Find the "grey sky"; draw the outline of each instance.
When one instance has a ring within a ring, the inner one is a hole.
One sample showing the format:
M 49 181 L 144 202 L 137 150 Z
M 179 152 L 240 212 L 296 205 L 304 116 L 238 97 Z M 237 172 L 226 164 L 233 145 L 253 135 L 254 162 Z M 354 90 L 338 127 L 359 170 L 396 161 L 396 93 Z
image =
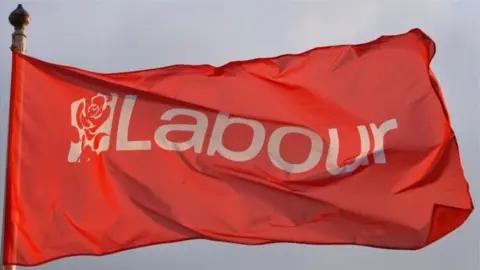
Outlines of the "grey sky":
M 443 90 L 459 142 L 463 165 L 475 202 L 480 196 L 480 127 L 479 123 L 480 111 L 480 0 L 336 0 L 287 1 L 281 0 L 167 0 L 26 0 L 22 2 L 32 16 L 32 22 L 28 29 L 27 54 L 48 61 L 103 72 L 113 72 L 149 68 L 179 63 L 220 65 L 229 61 L 304 51 L 317 46 L 365 42 L 384 34 L 401 33 L 418 26 L 437 42 L 437 53 L 433 66 Z M 187 269 L 224 270 L 267 269 L 284 270 L 288 269 L 391 270 L 419 269 L 424 270 L 480 269 L 479 237 L 480 215 L 475 212 L 465 225 L 451 235 L 423 250 L 414 252 L 391 251 L 357 247 L 309 246 L 283 244 L 257 247 L 251 247 L 202 241 L 194 241 L 140 249 L 103 257 L 80 257 L 60 260 L 34 269 L 56 270 L 115 269 Z M 0 0 L 0 84 L 1 180 L 4 175 L 4 170 L 11 55 L 9 49 L 12 29 L 6 19 L 19 1 Z

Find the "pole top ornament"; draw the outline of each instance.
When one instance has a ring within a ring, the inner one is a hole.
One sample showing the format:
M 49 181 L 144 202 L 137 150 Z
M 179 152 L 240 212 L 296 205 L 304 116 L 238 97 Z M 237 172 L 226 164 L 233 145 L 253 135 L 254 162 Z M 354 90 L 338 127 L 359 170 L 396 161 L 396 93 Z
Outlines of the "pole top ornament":
M 20 29 L 24 28 L 29 24 L 31 19 L 29 13 L 23 8 L 22 4 L 18 4 L 17 8 L 13 11 L 11 13 L 8 18 L 11 25 L 16 29 Z

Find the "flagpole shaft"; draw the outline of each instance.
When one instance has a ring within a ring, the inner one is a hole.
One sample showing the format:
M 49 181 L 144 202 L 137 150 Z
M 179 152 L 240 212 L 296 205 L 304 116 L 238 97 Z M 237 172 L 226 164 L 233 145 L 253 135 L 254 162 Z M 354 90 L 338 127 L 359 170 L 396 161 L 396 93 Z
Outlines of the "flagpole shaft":
M 9 18 L 9 22 L 14 28 L 12 35 L 11 50 L 18 53 L 23 54 L 26 52 L 26 35 L 25 30 L 28 25 L 30 21 L 30 17 L 28 13 L 20 3 L 15 10 L 10 13 Z M 8 266 L 2 265 L 2 270 L 15 270 L 17 266 Z M 1 242 L 2 246 L 2 256 L 3 254 L 5 234 L 5 231 L 3 230 L 3 238 Z M 4 218 L 3 229 L 5 228 L 5 209 L 6 203 L 4 203 Z M 8 187 L 5 183 L 5 193 Z

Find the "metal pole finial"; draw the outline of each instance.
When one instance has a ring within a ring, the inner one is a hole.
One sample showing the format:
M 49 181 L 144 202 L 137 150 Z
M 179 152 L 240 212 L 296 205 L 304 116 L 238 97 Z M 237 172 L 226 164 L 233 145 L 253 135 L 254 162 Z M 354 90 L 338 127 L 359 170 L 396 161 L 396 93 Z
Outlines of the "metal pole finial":
M 29 14 L 24 8 L 22 4 L 18 4 L 17 8 L 13 11 L 11 13 L 8 18 L 10 23 L 15 29 L 24 28 L 29 24 L 31 19 Z
M 12 42 L 11 49 L 17 52 L 21 53 L 25 53 L 26 47 L 26 38 L 25 29 L 29 24 L 31 20 L 29 13 L 25 10 L 22 4 L 18 4 L 17 8 L 13 11 L 11 13 L 8 18 L 11 25 L 14 27 L 14 31 L 12 35 Z

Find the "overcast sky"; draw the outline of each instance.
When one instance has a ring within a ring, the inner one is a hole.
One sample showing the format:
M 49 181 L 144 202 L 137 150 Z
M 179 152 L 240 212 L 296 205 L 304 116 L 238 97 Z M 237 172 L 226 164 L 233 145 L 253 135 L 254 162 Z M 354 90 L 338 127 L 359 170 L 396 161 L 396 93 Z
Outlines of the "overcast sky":
M 418 26 L 437 42 L 437 53 L 433 66 L 444 92 L 454 129 L 458 138 L 464 168 L 475 202 L 480 196 L 480 0 L 336 0 L 299 1 L 269 0 L 168 0 L 26 0 L 22 2 L 33 18 L 28 30 L 28 54 L 43 60 L 103 72 L 114 72 L 150 68 L 179 63 L 221 65 L 229 61 L 299 52 L 319 46 L 370 41 L 383 34 L 393 34 L 405 32 Z M 251 247 L 202 241 L 194 241 L 133 250 L 103 257 L 80 257 L 60 260 L 34 269 L 55 270 L 140 269 L 251 270 L 321 269 L 330 270 L 403 270 L 407 269 L 430 270 L 472 270 L 480 268 L 480 215 L 475 212 L 468 222 L 457 231 L 424 250 L 412 252 L 392 251 L 358 247 L 310 246 L 287 244 Z M 12 29 L 7 20 L 9 14 L 19 2 L 10 0 L 0 0 L 0 96 L 1 168 L 0 179 L 4 179 L 5 150 L 11 63 L 9 47 Z M 3 195 L 3 181 L 0 191 Z

